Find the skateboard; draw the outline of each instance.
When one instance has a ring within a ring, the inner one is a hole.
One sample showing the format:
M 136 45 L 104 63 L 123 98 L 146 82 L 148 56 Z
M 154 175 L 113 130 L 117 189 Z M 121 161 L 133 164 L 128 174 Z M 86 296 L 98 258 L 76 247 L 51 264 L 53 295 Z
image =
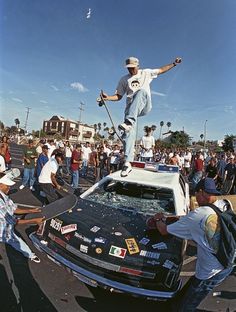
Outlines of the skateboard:
M 104 99 L 102 95 L 103 91 L 101 90 L 100 96 L 97 99 L 98 104 L 100 107 L 104 106 L 106 110 L 112 125 L 112 129 L 111 127 L 108 132 L 109 132 L 110 135 L 112 135 L 116 134 L 118 138 L 122 143 L 123 141 L 123 140 L 121 136 L 118 131 L 117 131 L 111 115 L 109 110 Z
M 235 177 L 232 179 L 226 179 L 223 184 L 222 190 L 222 194 L 226 194 L 225 195 L 229 194 L 234 184 Z
M 65 212 L 72 210 L 76 205 L 78 201 L 78 198 L 74 195 L 72 194 L 57 200 L 41 208 L 41 212 L 27 214 L 25 217 L 26 220 L 28 220 L 36 218 L 41 218 L 45 219 L 43 221 L 53 218 Z

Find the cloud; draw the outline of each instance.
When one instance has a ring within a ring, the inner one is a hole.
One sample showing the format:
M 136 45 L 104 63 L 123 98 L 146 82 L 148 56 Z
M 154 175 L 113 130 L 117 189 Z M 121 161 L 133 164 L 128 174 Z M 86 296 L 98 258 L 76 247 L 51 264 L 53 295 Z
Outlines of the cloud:
M 21 99 L 17 98 L 11 98 L 12 100 L 19 103 L 23 103 L 23 101 Z
M 231 105 L 227 105 L 225 106 L 224 107 L 224 112 L 229 113 L 227 112 L 232 112 L 233 110 L 233 106 Z
M 161 96 L 163 97 L 167 95 L 166 94 L 154 91 L 151 91 L 151 94 Z
M 54 85 L 49 86 L 55 91 L 59 91 L 59 89 Z
M 47 104 L 48 102 L 44 100 L 40 100 L 39 102 L 43 104 Z
M 78 82 L 74 82 L 70 84 L 70 87 L 73 89 L 77 90 L 82 93 L 86 92 L 89 90 L 80 83 Z

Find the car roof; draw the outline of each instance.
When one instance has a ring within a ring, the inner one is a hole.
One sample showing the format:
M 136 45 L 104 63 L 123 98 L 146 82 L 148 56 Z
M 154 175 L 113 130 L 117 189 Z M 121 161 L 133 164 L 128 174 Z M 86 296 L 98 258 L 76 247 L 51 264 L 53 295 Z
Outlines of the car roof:
M 133 168 L 132 170 L 127 177 L 121 177 L 120 175 L 120 171 L 111 174 L 112 178 L 116 180 L 133 183 L 142 184 L 161 187 L 168 188 L 172 189 L 176 187 L 176 185 L 179 185 L 179 175 L 178 173 L 160 172 L 155 172 L 150 170 L 137 168 Z

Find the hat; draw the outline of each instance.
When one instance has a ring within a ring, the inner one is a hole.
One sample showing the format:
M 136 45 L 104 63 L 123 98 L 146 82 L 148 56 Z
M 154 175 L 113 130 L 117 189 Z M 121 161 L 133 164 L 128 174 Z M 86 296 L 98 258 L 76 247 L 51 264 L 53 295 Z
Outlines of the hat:
M 48 150 L 49 149 L 47 145 L 43 145 L 42 148 L 43 149 L 47 149 Z
M 139 66 L 139 60 L 135 57 L 128 57 L 130 58 L 126 59 L 125 63 L 126 63 L 125 67 L 128 68 L 134 68 Z
M 15 184 L 15 182 L 10 179 L 7 175 L 5 175 L 1 178 L 0 179 L 0 183 L 3 184 L 8 185 L 6 186 L 11 186 Z
M 196 192 L 200 191 L 198 190 L 203 190 L 205 192 L 209 194 L 219 195 L 222 194 L 218 191 L 217 191 L 214 179 L 210 178 L 205 178 L 201 180 L 200 181 L 197 185 L 195 189 Z

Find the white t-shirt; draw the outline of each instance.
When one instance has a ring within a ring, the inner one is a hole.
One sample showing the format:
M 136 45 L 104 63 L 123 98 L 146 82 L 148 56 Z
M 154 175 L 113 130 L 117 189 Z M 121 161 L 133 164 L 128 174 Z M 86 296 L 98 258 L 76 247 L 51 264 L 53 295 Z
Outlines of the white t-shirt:
M 1 155 L 0 156 L 0 172 L 4 172 L 6 170 L 5 161 L 4 157 Z
M 58 170 L 59 166 L 55 158 L 53 157 L 51 157 L 48 161 L 43 167 L 40 174 L 38 179 L 39 181 L 39 183 L 52 183 L 51 177 L 51 173 L 56 174 L 57 170 Z
M 111 155 L 110 164 L 114 164 L 115 165 L 119 163 L 120 157 L 120 150 L 115 150 L 113 151 L 112 151 Z
M 141 90 L 145 90 L 148 94 L 151 100 L 151 95 L 150 84 L 154 78 L 156 78 L 159 73 L 159 69 L 154 70 L 152 69 L 139 69 L 137 74 L 133 76 L 129 74 L 126 75 L 121 78 L 119 82 L 116 90 L 116 94 L 118 94 L 122 96 L 125 94 L 127 95 L 127 101 L 126 99 L 127 104 L 131 103 L 134 95 L 137 91 Z
M 152 147 L 155 146 L 155 140 L 153 136 L 143 136 L 140 143 L 144 148 L 148 149 L 146 152 L 143 148 L 140 153 L 141 157 L 153 157 L 153 152 Z
M 190 152 L 187 152 L 184 156 L 184 167 L 186 168 L 190 168 L 190 165 L 192 156 Z
M 180 218 L 180 220 L 174 223 L 167 226 L 167 231 L 171 234 L 181 238 L 195 241 L 197 244 L 197 254 L 196 271 L 195 275 L 198 279 L 205 280 L 210 278 L 224 269 L 224 268 L 219 262 L 213 253 L 216 252 L 219 245 L 220 235 L 220 230 L 217 216 L 213 209 L 207 206 L 202 206 L 190 212 L 185 216 Z M 214 204 L 223 211 L 226 203 L 222 200 L 217 200 Z
M 65 156 L 69 158 L 72 156 L 72 148 L 69 146 L 65 146 Z
M 93 152 L 92 151 L 90 147 L 84 147 L 86 146 L 82 147 L 82 152 L 83 152 L 82 156 L 83 160 L 89 160 L 89 154 Z

